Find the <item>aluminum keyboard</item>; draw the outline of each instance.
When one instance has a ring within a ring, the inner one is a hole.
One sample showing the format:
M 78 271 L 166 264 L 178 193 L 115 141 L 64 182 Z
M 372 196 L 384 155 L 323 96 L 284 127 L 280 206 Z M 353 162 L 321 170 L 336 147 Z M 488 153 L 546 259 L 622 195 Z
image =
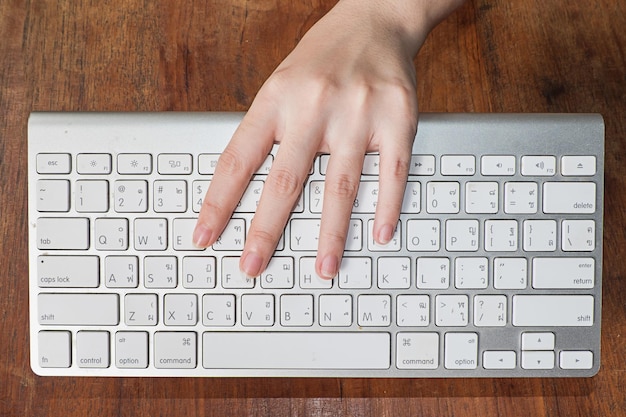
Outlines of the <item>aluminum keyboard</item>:
M 602 117 L 594 114 L 421 114 L 400 221 L 390 244 L 378 246 L 371 236 L 377 193 L 378 155 L 367 154 L 339 276 L 331 282 L 317 278 L 314 267 L 328 155 L 318 156 L 269 268 L 255 280 L 242 276 L 238 268 L 240 254 L 276 147 L 256 173 L 220 240 L 209 249 L 199 251 L 191 242 L 191 234 L 218 158 L 243 115 L 236 113 L 32 113 L 28 128 L 31 368 L 40 375 L 105 376 L 506 377 L 584 377 L 596 374 L 600 365 L 604 127 Z

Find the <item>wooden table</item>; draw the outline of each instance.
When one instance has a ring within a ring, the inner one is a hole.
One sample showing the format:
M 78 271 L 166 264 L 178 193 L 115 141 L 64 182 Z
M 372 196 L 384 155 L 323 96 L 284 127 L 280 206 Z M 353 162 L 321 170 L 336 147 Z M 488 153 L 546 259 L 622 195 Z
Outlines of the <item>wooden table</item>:
M 606 122 L 606 189 L 602 369 L 594 379 L 385 380 L 351 379 L 105 379 L 38 378 L 30 371 L 28 350 L 27 169 L 26 129 L 28 113 L 35 110 L 136 111 L 246 110 L 262 82 L 314 22 L 330 8 L 334 1 L 240 0 L 152 0 L 148 1 L 4 0 L 0 3 L 0 237 L 0 337 L 0 415 L 30 416 L 129 415 L 388 416 L 626 416 L 626 176 L 622 174 L 626 154 L 626 4 L 621 0 L 572 1 L 560 0 L 471 0 L 432 33 L 417 59 L 421 111 L 502 112 L 602 112 Z

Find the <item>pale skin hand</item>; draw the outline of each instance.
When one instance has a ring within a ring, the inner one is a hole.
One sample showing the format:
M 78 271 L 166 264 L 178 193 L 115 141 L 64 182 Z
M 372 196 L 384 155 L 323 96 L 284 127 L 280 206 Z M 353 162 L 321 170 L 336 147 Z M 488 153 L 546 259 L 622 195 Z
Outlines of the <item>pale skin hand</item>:
M 337 275 L 343 253 L 351 213 L 358 188 L 365 152 L 380 152 L 379 192 L 373 231 L 375 240 L 381 244 L 389 243 L 397 223 L 407 179 L 412 146 L 417 126 L 416 84 L 413 59 L 431 28 L 460 4 L 463 0 L 342 0 L 313 27 L 264 84 L 221 157 L 200 212 L 193 239 L 197 246 L 206 247 L 214 243 L 222 232 L 254 173 L 276 142 L 281 144 L 265 183 L 261 199 L 250 228 L 240 262 L 241 271 L 251 277 L 258 276 L 267 266 L 292 210 L 300 195 L 313 160 L 320 153 L 330 154 L 326 178 L 316 268 L 319 277 L 330 279 Z

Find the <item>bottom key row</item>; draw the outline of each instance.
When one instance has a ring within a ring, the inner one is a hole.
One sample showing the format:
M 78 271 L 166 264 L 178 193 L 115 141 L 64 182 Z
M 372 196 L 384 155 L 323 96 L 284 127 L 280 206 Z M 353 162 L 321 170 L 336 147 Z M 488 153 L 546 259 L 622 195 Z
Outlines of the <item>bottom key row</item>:
M 153 367 L 161 369 L 193 369 L 199 366 L 208 369 L 385 369 L 391 368 L 391 334 L 382 332 L 353 333 L 339 332 L 206 332 L 202 334 L 202 347 L 201 364 L 199 364 L 197 332 L 154 332 Z M 76 333 L 75 347 L 72 346 L 72 334 L 68 331 L 40 331 L 38 361 L 40 368 L 70 368 L 74 360 L 79 368 L 109 368 L 113 364 L 116 368 L 146 369 L 149 365 L 149 336 L 147 332 L 119 331 L 114 336 L 115 355 L 111 355 L 110 333 L 105 331 L 80 331 Z M 396 334 L 396 369 L 438 369 L 442 364 L 445 369 L 476 369 L 479 364 L 478 334 L 470 332 L 449 332 L 443 336 L 443 358 L 440 358 L 440 334 L 433 332 L 405 332 Z M 515 369 L 518 363 L 516 351 L 488 351 L 482 352 L 482 366 L 486 369 Z M 555 351 L 521 351 L 520 365 L 524 369 L 551 369 L 555 367 Z M 593 352 L 585 350 L 559 352 L 559 367 L 563 369 L 591 369 L 593 365 Z M 72 348 L 76 354 L 73 360 Z

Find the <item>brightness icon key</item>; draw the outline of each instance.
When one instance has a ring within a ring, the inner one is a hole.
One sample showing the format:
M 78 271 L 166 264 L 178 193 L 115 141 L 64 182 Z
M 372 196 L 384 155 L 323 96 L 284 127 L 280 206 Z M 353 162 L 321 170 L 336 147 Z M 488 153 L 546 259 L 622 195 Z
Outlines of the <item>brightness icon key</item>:
M 77 172 L 80 174 L 85 174 L 106 175 L 111 173 L 112 167 L 112 159 L 110 154 L 90 153 L 77 154 Z
M 152 156 L 149 154 L 119 154 L 117 157 L 117 169 L 119 174 L 128 174 L 135 175 L 150 174 L 152 171 Z

